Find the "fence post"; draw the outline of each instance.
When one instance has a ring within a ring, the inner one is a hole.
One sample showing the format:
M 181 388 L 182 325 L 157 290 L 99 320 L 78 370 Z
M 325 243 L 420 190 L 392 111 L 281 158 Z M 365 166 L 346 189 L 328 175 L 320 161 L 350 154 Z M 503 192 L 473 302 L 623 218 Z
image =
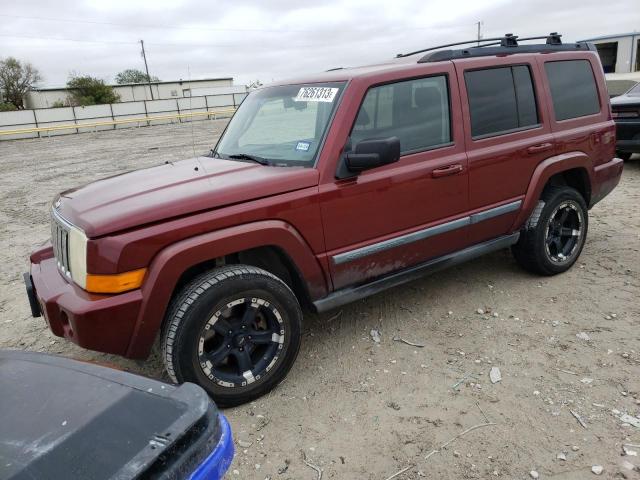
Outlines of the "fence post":
M 75 106 L 72 106 L 72 113 L 75 126 L 76 125 L 78 125 L 77 118 L 75 112 Z M 79 128 L 76 128 L 76 132 L 78 135 L 79 131 Z
M 36 128 L 39 128 L 36 112 L 36 110 L 34 109 L 32 109 L 32 113 L 34 121 Z M 38 138 L 41 138 L 40 132 L 38 130 L 37 134 Z
M 114 131 L 116 129 L 115 118 L 113 110 L 113 105 L 111 104 L 109 104 L 110 108 L 112 121 L 114 122 L 113 127 Z
M 145 117 L 148 117 L 148 112 L 146 102 L 147 104 L 147 100 L 145 99 L 144 98 L 143 102 L 145 113 Z M 150 126 L 150 122 L 147 120 L 146 122 L 147 126 Z
M 181 114 L 180 110 L 179 103 L 178 99 L 176 99 L 176 106 L 178 114 L 179 115 Z M 178 118 L 179 123 L 182 123 L 182 119 L 183 118 L 179 117 Z
M 207 95 L 204 96 L 205 100 L 205 108 L 207 112 L 207 119 L 211 120 L 210 114 L 208 113 L 209 111 L 209 109 Z

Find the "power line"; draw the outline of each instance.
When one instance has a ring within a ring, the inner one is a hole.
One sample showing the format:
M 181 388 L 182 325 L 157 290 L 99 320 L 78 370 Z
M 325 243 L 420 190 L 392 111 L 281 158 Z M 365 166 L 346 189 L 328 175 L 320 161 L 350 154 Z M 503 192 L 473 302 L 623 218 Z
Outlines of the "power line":
M 74 38 L 52 37 L 26 35 L 4 34 L 0 33 L 0 37 L 17 38 L 38 40 L 70 42 L 113 45 L 128 45 L 139 44 L 139 41 L 118 41 L 94 40 Z M 238 48 L 241 44 L 204 44 L 182 43 L 167 43 L 145 42 L 147 45 L 165 47 L 177 47 L 181 48 L 190 47 L 217 48 Z M 315 44 L 297 44 L 287 43 L 287 46 L 297 48 L 309 48 L 327 46 L 344 46 L 345 42 L 338 42 L 330 43 L 324 42 Z M 361 40 L 353 40 L 350 42 L 355 42 L 366 41 L 363 39 Z M 251 48 L 256 48 L 253 44 Z
M 88 20 L 48 17 L 28 16 L 5 14 L 0 14 L 0 17 L 19 19 L 48 21 L 97 25 L 114 26 L 138 28 L 167 29 L 190 30 L 230 32 L 240 31 L 253 32 L 267 32 L 274 33 L 297 32 L 304 32 L 305 30 L 283 28 L 283 29 L 247 28 L 202 27 L 188 27 L 175 25 L 143 24 L 136 24 L 113 22 L 108 22 Z
M 264 28 L 212 27 L 183 26 L 177 25 L 147 24 L 140 24 L 112 22 L 54 17 L 26 16 L 24 15 L 0 14 L 0 17 L 29 20 L 60 22 L 96 25 L 112 26 L 136 28 L 163 29 L 190 30 L 220 32 L 252 32 L 275 33 L 287 33 L 291 32 L 304 33 L 309 33 L 310 30 L 285 28 L 273 29 Z M 387 31 L 394 31 L 399 32 L 414 31 L 433 30 L 435 26 L 408 27 L 410 26 L 397 26 L 399 27 L 387 29 Z M 461 25 L 447 25 L 452 28 L 463 26 Z
M 26 35 L 0 34 L 0 37 L 18 38 L 27 39 L 41 40 L 54 41 L 61 41 L 74 42 L 85 43 L 104 44 L 108 44 L 127 45 L 136 44 L 139 42 L 109 41 L 94 40 L 80 39 L 76 39 L 53 37 L 34 36 Z

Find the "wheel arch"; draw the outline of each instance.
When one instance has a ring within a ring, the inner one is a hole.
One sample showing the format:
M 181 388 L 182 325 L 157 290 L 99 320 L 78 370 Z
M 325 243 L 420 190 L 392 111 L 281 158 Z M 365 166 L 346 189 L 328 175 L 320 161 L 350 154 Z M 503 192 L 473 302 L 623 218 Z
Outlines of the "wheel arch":
M 309 246 L 296 229 L 285 222 L 277 220 L 269 220 L 242 225 L 204 234 L 175 243 L 162 250 L 152 261 L 142 288 L 143 302 L 126 356 L 133 358 L 143 358 L 149 355 L 153 343 L 161 327 L 168 307 L 175 292 L 191 278 L 203 271 L 222 264 L 247 262 L 251 265 L 262 268 L 277 276 L 288 276 L 282 280 L 289 284 L 302 305 L 310 305 L 311 301 L 327 295 L 328 285 L 323 269 Z
M 537 166 L 530 180 L 523 203 L 522 208 L 512 227 L 512 231 L 516 231 L 522 227 L 534 210 L 545 188 L 551 185 L 558 186 L 565 185 L 575 188 L 583 197 L 588 206 L 592 206 L 593 178 L 593 167 L 591 159 L 583 152 L 571 152 L 547 158 Z

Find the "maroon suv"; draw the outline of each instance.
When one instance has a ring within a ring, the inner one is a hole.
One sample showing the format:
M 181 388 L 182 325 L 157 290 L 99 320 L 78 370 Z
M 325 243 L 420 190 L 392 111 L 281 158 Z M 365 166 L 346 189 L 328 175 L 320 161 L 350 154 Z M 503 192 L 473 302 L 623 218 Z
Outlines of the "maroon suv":
M 303 309 L 324 311 L 498 249 L 511 247 L 517 261 L 528 270 L 547 276 L 564 272 L 575 263 L 587 238 L 588 210 L 612 190 L 620 179 L 623 163 L 615 155 L 615 132 L 603 72 L 595 49 L 589 43 L 562 44 L 559 35 L 551 33 L 543 44 L 522 44 L 511 34 L 471 48 L 421 50 L 378 65 L 330 71 L 261 88 L 246 97 L 210 155 L 108 178 L 61 194 L 51 206 L 52 243 L 34 252 L 25 278 L 34 316 L 43 313 L 52 331 L 86 348 L 136 358 L 146 358 L 159 334 L 166 367 L 172 380 L 200 383 L 220 405 L 235 405 L 260 396 L 282 380 L 294 362 L 300 345 Z

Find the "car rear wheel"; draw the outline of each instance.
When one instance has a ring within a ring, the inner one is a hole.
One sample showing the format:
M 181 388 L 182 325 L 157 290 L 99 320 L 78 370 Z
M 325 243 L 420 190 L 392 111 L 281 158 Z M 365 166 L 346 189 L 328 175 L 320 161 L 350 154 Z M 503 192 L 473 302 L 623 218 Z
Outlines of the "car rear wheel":
M 281 279 L 262 269 L 244 265 L 230 265 L 209 271 L 193 280 L 172 302 L 163 330 L 162 341 L 163 356 L 168 373 L 173 380 L 180 383 L 188 381 L 201 385 L 220 406 L 234 406 L 250 401 L 268 392 L 284 378 L 294 363 L 300 346 L 302 313 L 295 295 Z
M 554 275 L 568 270 L 578 258 L 585 243 L 588 226 L 588 210 L 584 199 L 578 191 L 570 187 L 562 187 L 550 186 L 545 189 L 538 204 L 524 228 L 517 244 L 512 247 L 512 251 L 519 264 L 527 270 L 544 275 Z

